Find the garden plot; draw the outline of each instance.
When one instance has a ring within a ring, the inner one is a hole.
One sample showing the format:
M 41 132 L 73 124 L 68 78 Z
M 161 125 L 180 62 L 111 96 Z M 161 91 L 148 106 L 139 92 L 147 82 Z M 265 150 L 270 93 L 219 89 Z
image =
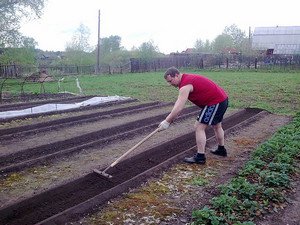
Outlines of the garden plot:
M 77 150 L 68 152 L 46 160 L 42 163 L 23 165 L 22 170 L 20 166 L 13 170 L 2 173 L 1 181 L 1 219 L 5 218 L 5 209 L 11 206 L 58 187 L 62 187 L 73 181 L 89 175 L 94 168 L 103 168 L 108 165 L 145 136 L 155 129 L 161 120 L 163 120 L 167 114 L 171 109 L 171 105 L 161 103 L 157 103 L 157 107 L 149 108 L 149 104 L 143 111 L 142 107 L 131 111 L 127 114 L 123 113 L 107 115 L 103 119 L 90 122 L 77 122 L 74 120 L 70 126 L 56 127 L 53 129 L 43 129 L 39 131 L 13 135 L 4 137 L 3 142 L 1 140 L 1 157 L 5 157 L 6 163 L 2 168 L 14 165 L 15 160 L 9 161 L 9 155 L 16 156 L 19 151 L 26 154 L 34 149 L 39 153 L 41 157 L 54 149 L 62 149 L 66 148 L 71 149 L 77 148 Z M 252 146 L 246 153 L 263 141 L 267 139 L 279 127 L 285 124 L 289 121 L 289 117 L 282 117 L 267 113 L 261 117 L 257 122 L 253 121 L 252 128 L 249 134 L 244 134 L 238 129 L 234 130 L 233 136 L 228 135 L 235 138 L 236 142 L 232 141 L 228 143 L 230 151 L 230 155 L 224 162 L 230 163 L 234 162 L 238 164 L 232 167 L 231 173 L 248 159 L 245 157 L 242 161 L 238 161 L 239 154 L 247 144 Z M 131 155 L 128 158 L 139 155 L 144 155 L 142 153 L 159 146 L 169 141 L 178 139 L 186 135 L 193 134 L 193 126 L 198 109 L 188 106 L 179 119 L 166 131 L 159 133 Z M 107 106 L 101 109 L 102 112 L 110 112 L 117 107 L 123 112 L 134 103 L 128 103 L 130 106 L 125 104 L 121 107 L 115 105 Z M 12 122 L 3 124 L 4 129 L 11 129 L 19 126 Z M 25 157 L 25 161 L 17 161 L 23 157 L 22 154 L 15 158 L 18 164 L 32 159 Z M 31 121 L 38 120 L 37 124 L 42 127 L 43 122 L 43 118 L 32 118 Z M 208 155 L 208 166 L 213 164 L 215 157 Z M 54 124 L 56 119 L 50 118 L 45 116 L 45 122 L 50 121 Z M 69 114 L 72 117 L 79 116 L 80 112 L 77 114 L 74 112 Z M 241 111 L 233 111 L 226 114 L 227 118 L 230 114 L 238 113 Z M 193 143 L 186 142 L 187 146 L 194 147 Z M 27 214 L 35 214 L 34 209 Z M 100 140 L 105 134 L 107 139 Z M 27 122 L 21 122 L 25 127 Z M 213 142 L 210 147 L 214 147 Z M 143 104 L 138 102 L 136 105 Z M 187 168 L 190 166 L 182 165 Z M 222 164 L 223 160 L 218 162 Z M 253 140 L 254 133 L 256 135 Z M 118 174 L 114 170 L 112 172 Z

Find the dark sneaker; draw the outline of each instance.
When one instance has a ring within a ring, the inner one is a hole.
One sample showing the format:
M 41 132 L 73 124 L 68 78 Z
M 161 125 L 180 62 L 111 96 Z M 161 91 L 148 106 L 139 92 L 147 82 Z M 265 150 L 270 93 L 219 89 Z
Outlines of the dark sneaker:
M 218 149 L 214 151 L 211 151 L 211 153 L 216 155 L 226 157 L 227 156 L 227 152 L 225 148 L 223 149 Z
M 206 160 L 206 158 L 204 157 L 197 157 L 197 153 L 196 155 L 192 157 L 188 157 L 184 158 L 184 162 L 191 163 L 201 164 L 205 164 Z

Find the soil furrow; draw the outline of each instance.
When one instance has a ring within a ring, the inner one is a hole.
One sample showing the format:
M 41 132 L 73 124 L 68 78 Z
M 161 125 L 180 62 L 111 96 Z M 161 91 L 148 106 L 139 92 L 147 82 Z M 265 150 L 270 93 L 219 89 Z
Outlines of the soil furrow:
M 77 146 L 82 146 L 84 142 L 84 148 L 91 142 L 103 139 L 138 128 L 142 126 L 146 126 L 161 120 L 166 117 L 168 113 L 160 115 L 139 120 L 132 122 L 127 123 L 123 125 L 100 130 L 82 135 L 83 136 L 74 137 L 69 139 L 31 148 L 26 149 L 11 154 L 0 156 L 0 172 L 2 173 L 10 171 L 12 167 L 7 167 L 11 164 L 15 164 L 30 159 L 38 158 L 40 156 L 44 156 L 49 155 L 52 153 L 57 152 Z M 183 110 L 182 117 L 185 114 L 189 114 L 186 116 L 192 116 L 197 108 L 198 107 L 190 107 Z M 16 166 L 17 169 L 21 167 Z
M 60 99 L 45 100 L 30 102 L 21 103 L 7 104 L 0 105 L 0 109 L 1 111 L 16 110 L 24 109 L 29 107 L 33 107 L 44 104 L 53 103 L 66 103 L 64 102 L 72 103 L 89 99 L 96 96 L 77 96 L 75 97 L 71 97 Z
M 0 129 L 0 140 L 15 138 L 21 136 L 30 135 L 51 130 L 53 130 L 73 125 L 73 124 L 78 125 L 83 123 L 94 122 L 104 119 L 108 118 L 112 118 L 118 116 L 126 115 L 132 113 L 139 113 L 139 112 L 156 108 L 172 104 L 170 103 L 166 103 L 152 102 L 148 103 L 125 107 L 102 112 L 93 113 L 77 116 L 73 116 L 66 118 L 58 119 L 50 121 L 44 122 L 28 125 L 21 126 L 5 129 Z
M 80 203 L 100 195 L 104 192 L 108 193 L 110 189 L 114 187 L 114 191 L 111 192 L 112 196 L 116 195 L 124 182 L 128 181 L 129 183 L 126 187 L 122 187 L 122 190 L 130 185 L 137 185 L 147 177 L 142 175 L 136 180 L 132 179 L 136 176 L 150 170 L 152 168 L 162 164 L 165 161 L 195 146 L 194 132 L 191 132 L 147 150 L 141 153 L 119 163 L 116 167 L 112 168 L 109 172 L 114 177 L 110 180 L 104 179 L 100 176 L 94 173 L 89 174 L 81 178 L 69 183 L 40 194 L 5 208 L 0 211 L 0 221 L 5 224 L 34 224 L 48 218 Z M 225 131 L 248 119 L 253 117 L 262 110 L 256 109 L 247 109 L 224 119 L 224 127 Z M 53 220 L 43 222 L 43 224 L 58 224 Z M 213 131 L 210 129 L 207 134 L 208 138 L 213 136 Z M 103 196 L 96 201 L 101 202 L 101 198 L 107 200 L 108 196 Z M 83 210 L 76 209 L 77 212 Z M 63 218 L 68 219 L 65 215 Z M 87 207 L 82 205 L 79 207 Z
M 105 107 L 117 104 L 124 104 L 138 101 L 135 99 L 127 99 L 125 100 L 121 100 L 113 101 L 105 103 L 100 103 L 102 104 L 88 106 L 76 108 L 74 109 L 69 109 L 57 111 L 46 112 L 42 113 L 38 113 L 30 115 L 19 116 L 11 118 L 4 118 L 6 119 L 0 118 L 0 122 L 10 122 L 17 119 L 19 120 L 29 118 L 36 118 L 42 116 L 46 116 L 53 115 L 70 112 L 76 112 L 84 110 L 88 110 L 95 109 L 101 107 Z M 21 110 L 18 108 L 14 109 L 17 110 Z M 9 111 L 7 110 L 2 110 L 5 111 Z
M 0 174 L 4 174 L 13 172 L 17 172 L 21 170 L 35 166 L 40 165 L 51 162 L 54 159 L 58 159 L 62 157 L 66 157 L 79 152 L 96 146 L 107 145 L 113 143 L 113 142 L 130 138 L 136 135 L 137 133 L 142 134 L 150 131 L 157 127 L 157 120 L 153 123 L 153 119 L 150 124 L 143 123 L 143 126 L 127 131 L 123 132 L 120 129 L 119 132 L 110 136 L 98 139 L 88 141 L 88 142 L 76 145 L 69 148 L 63 148 L 56 152 L 52 153 L 47 152 L 48 154 L 41 152 L 41 154 L 34 154 L 29 156 L 27 153 L 26 158 L 23 154 L 20 158 L 7 159 L 6 164 L 13 163 L 12 165 L 6 166 L 3 164 L 4 166 L 0 168 Z M 186 114 L 182 115 L 177 119 L 176 123 L 191 117 L 193 117 L 197 114 L 194 112 L 187 112 Z M 32 151 L 29 152 L 32 153 Z

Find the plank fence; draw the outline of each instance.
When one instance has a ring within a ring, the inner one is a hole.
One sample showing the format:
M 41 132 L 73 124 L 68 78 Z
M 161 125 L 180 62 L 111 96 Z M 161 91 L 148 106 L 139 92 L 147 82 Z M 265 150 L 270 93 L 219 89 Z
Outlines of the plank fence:
M 187 55 L 180 54 L 176 55 L 168 57 L 157 58 L 151 59 L 140 59 L 134 58 L 130 59 L 131 63 L 131 73 L 146 72 L 155 71 L 170 68 L 168 67 L 174 66 L 178 68 L 187 68 L 210 69 L 216 68 L 223 69 L 239 69 L 244 68 L 251 69 L 266 68 L 270 69 L 279 67 L 295 69 L 300 69 L 300 56 L 247 56 L 238 54 L 234 55 L 208 54 L 185 54 Z
M 251 69 L 266 68 L 270 69 L 280 67 L 294 69 L 300 69 L 300 55 L 290 56 L 281 56 L 277 55 L 267 56 L 249 56 L 238 54 L 231 55 L 213 54 L 187 54 L 177 53 L 179 54 L 174 54 L 164 57 L 147 59 L 137 58 L 131 58 L 129 62 L 123 65 L 115 66 L 107 65 L 101 65 L 99 74 L 109 74 L 138 73 L 163 70 L 172 66 L 179 68 L 187 68 L 210 69 L 216 68 L 223 69 L 237 69 L 246 68 Z M 96 65 L 73 65 L 51 66 L 28 66 L 13 64 L 9 65 L 0 65 L 0 78 L 17 78 L 26 77 L 36 73 L 43 72 L 47 74 L 57 76 L 55 75 L 63 76 L 72 75 L 95 74 L 96 70 Z
M 15 64 L 9 65 L 0 65 L 0 78 L 20 78 L 29 76 L 34 74 L 43 72 L 47 74 L 57 76 L 55 75 L 63 76 L 74 75 L 95 74 L 96 70 L 96 65 L 79 65 L 57 66 L 39 66 L 39 67 L 19 65 Z M 119 74 L 131 72 L 131 66 L 130 62 L 126 63 L 126 64 L 118 66 L 102 65 L 100 67 L 100 74 L 114 74 L 119 73 Z
M 70 75 L 89 74 L 94 74 L 95 72 L 95 65 L 85 65 L 79 66 L 75 65 L 61 66 L 38 66 L 40 67 L 28 66 L 14 64 L 10 64 L 12 65 L 0 65 L 0 77 L 3 78 L 17 78 L 29 76 L 35 73 L 42 72 L 44 72 L 51 75 Z

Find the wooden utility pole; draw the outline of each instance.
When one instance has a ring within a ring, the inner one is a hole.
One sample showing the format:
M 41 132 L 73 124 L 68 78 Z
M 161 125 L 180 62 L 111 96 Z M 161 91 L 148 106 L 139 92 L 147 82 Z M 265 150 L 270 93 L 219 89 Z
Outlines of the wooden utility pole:
M 98 36 L 97 51 L 97 61 L 96 70 L 96 74 L 99 74 L 100 72 L 100 9 L 98 12 Z
M 249 25 L 249 46 L 251 46 L 251 27 Z
M 251 28 L 249 25 L 249 42 L 248 46 L 249 44 L 248 49 L 248 53 L 249 57 L 248 68 L 250 68 L 251 64 L 251 57 L 249 56 L 253 55 L 251 53 L 251 47 L 252 49 L 251 44 L 252 44 L 251 41 Z M 256 68 L 256 65 L 255 66 Z

